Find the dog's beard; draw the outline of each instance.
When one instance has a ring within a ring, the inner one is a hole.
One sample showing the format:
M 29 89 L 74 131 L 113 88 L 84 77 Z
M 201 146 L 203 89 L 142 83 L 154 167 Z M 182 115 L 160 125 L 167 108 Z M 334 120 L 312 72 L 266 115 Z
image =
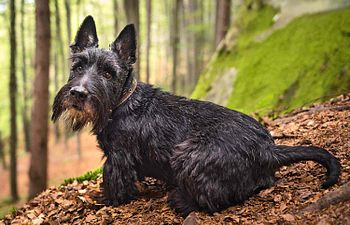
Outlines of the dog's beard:
M 82 129 L 86 126 L 91 126 L 91 131 L 94 133 L 98 133 L 102 131 L 103 127 L 105 127 L 108 121 L 111 111 L 110 104 L 102 103 L 96 98 L 92 97 L 91 101 L 87 101 L 80 105 L 76 105 L 67 98 L 62 98 L 61 99 L 59 95 L 55 100 L 53 107 L 53 112 L 52 119 L 54 122 L 58 120 L 63 120 L 67 127 L 71 128 L 74 131 L 78 131 Z
M 71 128 L 74 131 L 78 131 L 85 127 L 85 126 L 91 124 L 93 127 L 96 121 L 96 115 L 95 111 L 90 103 L 84 103 L 82 104 L 84 105 L 79 108 L 75 107 L 68 102 L 69 101 L 64 101 L 63 105 L 63 109 L 64 109 L 60 116 L 65 123 L 67 127 Z

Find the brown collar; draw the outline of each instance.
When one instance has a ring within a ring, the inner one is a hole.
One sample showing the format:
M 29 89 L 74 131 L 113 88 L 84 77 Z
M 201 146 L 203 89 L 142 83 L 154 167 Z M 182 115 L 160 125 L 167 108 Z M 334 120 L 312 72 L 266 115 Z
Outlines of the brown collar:
M 136 89 L 137 85 L 137 81 L 134 77 L 131 85 L 131 86 L 127 91 L 121 98 L 120 102 L 118 103 L 117 107 L 121 105 L 123 103 L 133 94 Z

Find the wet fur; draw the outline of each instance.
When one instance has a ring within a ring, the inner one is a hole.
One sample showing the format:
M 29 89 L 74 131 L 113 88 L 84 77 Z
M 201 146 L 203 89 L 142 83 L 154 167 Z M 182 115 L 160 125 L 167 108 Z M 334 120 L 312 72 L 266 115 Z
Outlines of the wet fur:
M 136 43 L 133 38 L 134 33 L 128 27 L 127 34 L 123 32 L 112 45 L 111 50 L 97 49 L 97 43 L 77 44 L 84 41 L 76 38 L 72 57 L 73 67 L 69 81 L 56 96 L 53 108 L 53 120 L 57 120 L 67 109 L 70 117 L 80 121 L 77 126 L 69 122 L 74 129 L 80 129 L 90 121 L 93 131 L 106 158 L 103 170 L 103 191 L 108 203 L 115 206 L 126 203 L 135 198 L 137 191 L 135 182 L 149 176 L 162 180 L 170 186 L 169 205 L 183 216 L 192 211 L 216 212 L 234 204 L 242 202 L 260 190 L 272 186 L 275 180 L 274 172 L 282 166 L 305 160 L 312 160 L 320 163 L 327 168 L 328 179 L 322 186 L 327 187 L 336 183 L 340 172 L 340 165 L 337 159 L 327 151 L 321 148 L 300 146 L 293 147 L 276 145 L 268 130 L 252 118 L 239 112 L 208 102 L 188 99 L 165 92 L 150 85 L 139 82 L 135 91 L 126 102 L 118 106 L 121 96 L 129 89 L 133 78 L 132 65 L 135 60 Z M 79 113 L 71 111 L 64 101 L 72 102 L 68 92 L 72 86 L 81 84 L 83 78 L 90 97 L 83 103 L 89 105 L 89 112 Z M 84 63 L 84 69 L 81 76 L 76 76 L 75 63 Z M 107 68 L 114 71 L 113 78 L 107 81 L 102 75 Z M 84 22 L 80 30 L 84 29 Z M 87 26 L 91 30 L 91 23 Z

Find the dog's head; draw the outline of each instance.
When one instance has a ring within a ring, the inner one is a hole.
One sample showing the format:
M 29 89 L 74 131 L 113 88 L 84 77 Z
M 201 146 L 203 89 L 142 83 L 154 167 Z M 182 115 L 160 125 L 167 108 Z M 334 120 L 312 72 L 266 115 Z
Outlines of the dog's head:
M 89 16 L 84 20 L 77 33 L 75 38 L 75 42 L 70 46 L 71 50 L 71 67 L 68 81 L 60 90 L 57 94 L 54 101 L 52 120 L 55 122 L 61 117 L 65 120 L 66 124 L 74 130 L 79 130 L 89 123 L 91 123 L 93 132 L 98 133 L 107 123 L 112 112 L 119 104 L 123 96 L 128 90 L 133 79 L 132 70 L 132 65 L 136 60 L 136 37 L 134 25 L 128 25 L 123 29 L 114 42 L 110 43 L 110 50 L 98 48 L 98 41 L 95 24 L 93 17 Z

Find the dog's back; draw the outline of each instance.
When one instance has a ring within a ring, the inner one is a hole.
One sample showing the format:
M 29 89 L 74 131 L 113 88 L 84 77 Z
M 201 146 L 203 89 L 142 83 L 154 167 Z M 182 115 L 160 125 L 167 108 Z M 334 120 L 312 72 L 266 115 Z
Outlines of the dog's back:
M 238 112 L 211 103 L 188 99 L 167 93 L 146 84 L 135 82 L 132 65 L 136 60 L 136 41 L 135 30 L 132 25 L 126 26 L 108 50 L 98 48 L 98 40 L 93 18 L 87 16 L 77 34 L 72 48 L 72 68 L 68 82 L 61 89 L 55 98 L 52 118 L 55 122 L 61 115 L 73 130 L 79 130 L 88 124 L 92 124 L 92 131 L 97 137 L 98 142 L 106 157 L 103 172 L 103 190 L 107 204 L 118 205 L 129 201 L 135 197 L 137 190 L 134 182 L 146 176 L 152 176 L 165 181 L 173 188 L 169 196 L 169 203 L 175 210 L 184 215 L 194 210 L 214 212 L 246 199 L 261 189 L 271 186 L 275 180 L 274 173 L 281 166 L 305 160 L 313 160 L 326 167 L 328 178 L 322 187 L 328 187 L 336 182 L 340 173 L 340 165 L 337 159 L 324 149 L 313 147 L 302 147 L 276 146 L 269 132 L 253 118 Z

